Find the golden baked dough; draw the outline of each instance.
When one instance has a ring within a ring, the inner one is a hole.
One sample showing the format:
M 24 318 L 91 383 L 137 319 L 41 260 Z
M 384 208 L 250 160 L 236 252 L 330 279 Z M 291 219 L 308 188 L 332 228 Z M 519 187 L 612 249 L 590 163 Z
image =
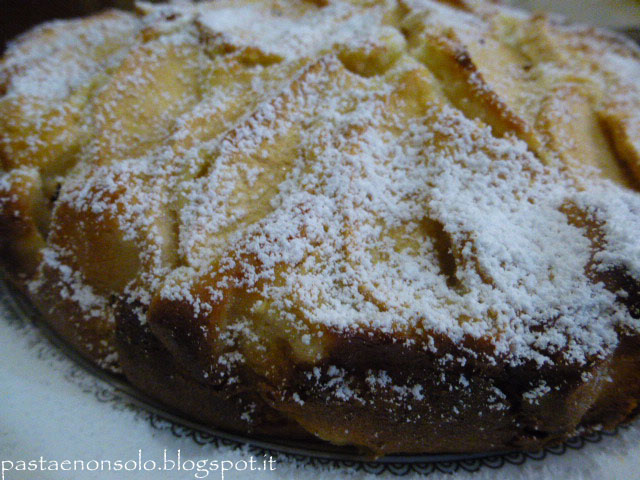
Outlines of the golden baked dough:
M 372 453 L 478 451 L 537 448 L 587 429 L 611 427 L 636 415 L 640 398 L 640 194 L 640 51 L 625 40 L 601 30 L 559 23 L 480 0 L 223 1 L 159 6 L 141 3 L 137 15 L 112 11 L 85 19 L 47 23 L 11 43 L 0 65 L 0 253 L 9 278 L 20 286 L 56 330 L 86 356 L 106 369 L 121 371 L 139 388 L 196 418 L 229 430 L 354 445 Z

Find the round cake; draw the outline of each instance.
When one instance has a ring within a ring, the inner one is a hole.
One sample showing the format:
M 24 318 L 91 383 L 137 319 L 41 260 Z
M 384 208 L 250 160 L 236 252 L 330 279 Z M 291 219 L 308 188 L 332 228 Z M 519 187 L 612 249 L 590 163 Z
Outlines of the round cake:
M 47 23 L 12 41 L 0 64 L 0 257 L 8 279 L 22 290 L 60 336 L 101 367 L 121 373 L 140 390 L 196 420 L 231 432 L 285 439 L 317 439 L 358 448 L 373 456 L 395 453 L 469 452 L 535 449 L 586 431 L 612 428 L 638 414 L 640 397 L 640 54 L 636 46 L 614 34 L 480 0 L 294 0 L 218 1 L 197 3 L 139 4 L 137 13 L 109 11 L 88 18 Z

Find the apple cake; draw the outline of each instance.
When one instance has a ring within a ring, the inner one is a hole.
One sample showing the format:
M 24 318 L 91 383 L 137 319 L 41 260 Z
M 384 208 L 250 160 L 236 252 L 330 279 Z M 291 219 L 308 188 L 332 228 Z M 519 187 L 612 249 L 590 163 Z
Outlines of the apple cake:
M 640 50 L 615 34 L 483 0 L 220 0 L 200 3 L 138 4 L 136 12 L 107 11 L 88 18 L 47 23 L 13 40 L 0 62 L 0 257 L 8 279 L 24 292 L 56 332 L 96 365 L 124 375 L 135 387 L 192 418 L 228 431 L 286 439 L 315 439 L 356 447 L 370 454 L 531 450 L 595 428 L 612 428 L 638 414 L 640 396 Z

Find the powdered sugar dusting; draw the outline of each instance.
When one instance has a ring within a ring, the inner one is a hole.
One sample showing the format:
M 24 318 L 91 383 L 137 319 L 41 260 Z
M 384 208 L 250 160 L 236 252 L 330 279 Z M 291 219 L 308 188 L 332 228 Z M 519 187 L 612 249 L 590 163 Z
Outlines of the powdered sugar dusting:
M 486 34 L 499 43 L 488 8 L 480 14 L 427 0 L 363 4 L 334 0 L 321 8 L 312 4 L 215 2 L 157 7 L 146 5 L 143 21 L 119 14 L 90 32 L 83 23 L 51 24 L 33 35 L 62 30 L 42 51 L 20 40 L 11 47 L 0 72 L 7 91 L 3 102 L 29 99 L 19 127 L 39 125 L 47 112 L 76 95 L 82 99 L 63 108 L 90 118 L 79 132 L 68 127 L 60 113 L 58 140 L 72 137 L 74 145 L 50 160 L 73 166 L 59 179 L 42 167 L 39 171 L 48 185 L 57 182 L 49 236 L 40 271 L 31 282 L 32 291 L 39 291 L 43 268 L 57 269 L 64 294 L 91 315 L 111 305 L 112 297 L 138 304 L 141 321 L 154 298 L 190 304 L 197 318 L 205 318 L 233 294 L 250 303 L 244 316 L 228 323 L 235 336 L 249 336 L 251 321 L 266 317 L 286 320 L 301 336 L 300 344 L 313 349 L 316 330 L 402 332 L 431 350 L 436 333 L 461 344 L 465 339 L 491 339 L 493 358 L 544 364 L 559 356 L 578 365 L 608 354 L 618 342 L 616 327 L 622 323 L 639 328 L 617 293 L 590 279 L 587 271 L 593 263 L 602 269 L 621 268 L 640 280 L 640 251 L 635 233 L 640 225 L 640 201 L 637 193 L 595 178 L 579 182 L 561 166 L 545 164 L 519 131 L 499 133 L 455 107 L 442 85 L 421 61 L 419 49 L 405 45 L 408 27 L 449 38 L 458 27 L 456 42 L 476 42 Z M 585 60 L 599 44 L 595 41 L 576 62 L 532 57 L 540 89 L 546 94 L 571 75 L 582 79 L 589 68 L 600 95 L 593 95 L 593 110 L 625 113 L 618 121 L 638 151 L 638 60 L 625 50 L 607 52 L 598 68 Z M 115 240 L 102 246 L 107 250 L 131 248 L 132 277 L 106 293 L 75 269 L 81 238 L 67 238 L 61 226 L 70 213 L 107 223 Z M 597 250 L 586 230 L 569 222 L 565 207 L 569 204 L 598 215 L 604 240 Z M 469 77 L 478 95 L 495 94 L 476 72 Z M 423 395 L 419 385 L 406 385 L 395 393 L 417 399 Z M 349 385 L 335 381 L 336 396 L 352 397 Z M 31 135 L 26 148 L 47 145 L 46 137 Z M 372 378 L 370 387 L 384 387 L 384 375 Z M 504 80 L 497 93 L 520 84 Z M 76 55 L 71 47 L 80 40 L 84 48 Z M 533 109 L 540 91 L 525 103 Z M 499 44 L 516 50 L 512 38 Z M 328 373 L 336 379 L 345 375 L 337 369 Z M 475 61 L 459 55 L 458 64 Z

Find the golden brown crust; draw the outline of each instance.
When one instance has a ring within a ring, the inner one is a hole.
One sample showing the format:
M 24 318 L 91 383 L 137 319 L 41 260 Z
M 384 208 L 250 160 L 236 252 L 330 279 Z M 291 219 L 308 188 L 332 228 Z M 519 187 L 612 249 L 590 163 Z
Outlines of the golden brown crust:
M 38 215 L 43 209 L 41 204 L 45 201 L 42 197 L 39 178 L 36 171 L 25 169 L 8 175 L 6 186 L 0 194 L 0 201 L 2 205 L 0 212 L 0 255 L 3 260 L 3 264 L 11 273 L 15 279 L 24 279 L 33 275 L 40 260 L 40 251 L 44 246 L 45 242 L 42 233 L 38 228 Z
M 179 338 L 173 337 L 173 343 L 180 353 L 170 357 L 153 335 L 147 334 L 146 338 L 156 343 L 154 359 L 177 358 L 193 371 L 189 374 L 180 366 L 180 371 L 193 382 L 215 391 L 224 386 L 230 377 L 239 381 L 232 387 L 259 393 L 254 402 L 268 405 L 293 424 L 298 423 L 307 431 L 336 444 L 358 445 L 371 453 L 471 452 L 517 450 L 533 450 L 560 442 L 579 432 L 611 427 L 635 417 L 638 410 L 638 347 L 640 336 L 626 336 L 611 357 L 578 369 L 573 365 L 556 364 L 542 369 L 533 363 L 515 368 L 488 364 L 468 354 L 483 351 L 483 345 L 467 343 L 464 350 L 442 337 L 438 355 L 426 353 L 420 344 L 409 347 L 397 338 L 359 334 L 349 335 L 334 333 L 334 346 L 325 361 L 312 365 L 298 364 L 279 370 L 284 373 L 276 380 L 243 375 L 244 367 L 238 366 L 221 378 L 204 379 L 191 352 L 203 350 L 193 340 L 197 328 L 190 329 L 183 324 Z M 213 420 L 210 410 L 198 410 L 183 402 L 172 402 L 160 392 L 164 388 L 179 398 L 191 388 L 174 379 L 159 381 L 158 376 L 166 372 L 167 359 L 142 369 L 131 359 L 122 365 L 131 382 L 199 420 L 236 431 L 238 414 L 226 410 Z M 280 430 L 261 423 L 261 415 L 252 416 L 260 432 L 280 436 Z M 176 323 L 186 319 L 175 312 L 165 312 Z M 527 394 L 540 385 L 545 385 L 545 394 Z M 120 342 L 121 352 L 130 352 L 132 347 Z M 349 397 L 344 387 L 358 395 Z M 385 372 L 382 377 L 375 377 L 376 372 Z
M 74 278 L 68 276 L 66 272 L 50 266 L 42 266 L 37 281 L 38 293 L 29 295 L 34 305 L 42 313 L 49 324 L 61 337 L 65 339 L 79 352 L 85 357 L 102 367 L 114 371 L 120 371 L 114 342 L 115 322 L 112 306 L 105 302 L 100 302 L 99 306 L 86 307 L 74 294 Z
M 234 383 L 225 381 L 215 385 L 208 384 L 196 379 L 177 365 L 173 358 L 149 330 L 148 326 L 141 325 L 135 313 L 123 305 L 119 310 L 118 317 L 116 338 L 119 354 L 119 362 L 128 380 L 135 386 L 148 395 L 184 413 L 195 420 L 232 432 L 256 435 L 267 435 L 290 439 L 313 439 L 308 433 L 278 411 L 268 407 L 247 379 Z

